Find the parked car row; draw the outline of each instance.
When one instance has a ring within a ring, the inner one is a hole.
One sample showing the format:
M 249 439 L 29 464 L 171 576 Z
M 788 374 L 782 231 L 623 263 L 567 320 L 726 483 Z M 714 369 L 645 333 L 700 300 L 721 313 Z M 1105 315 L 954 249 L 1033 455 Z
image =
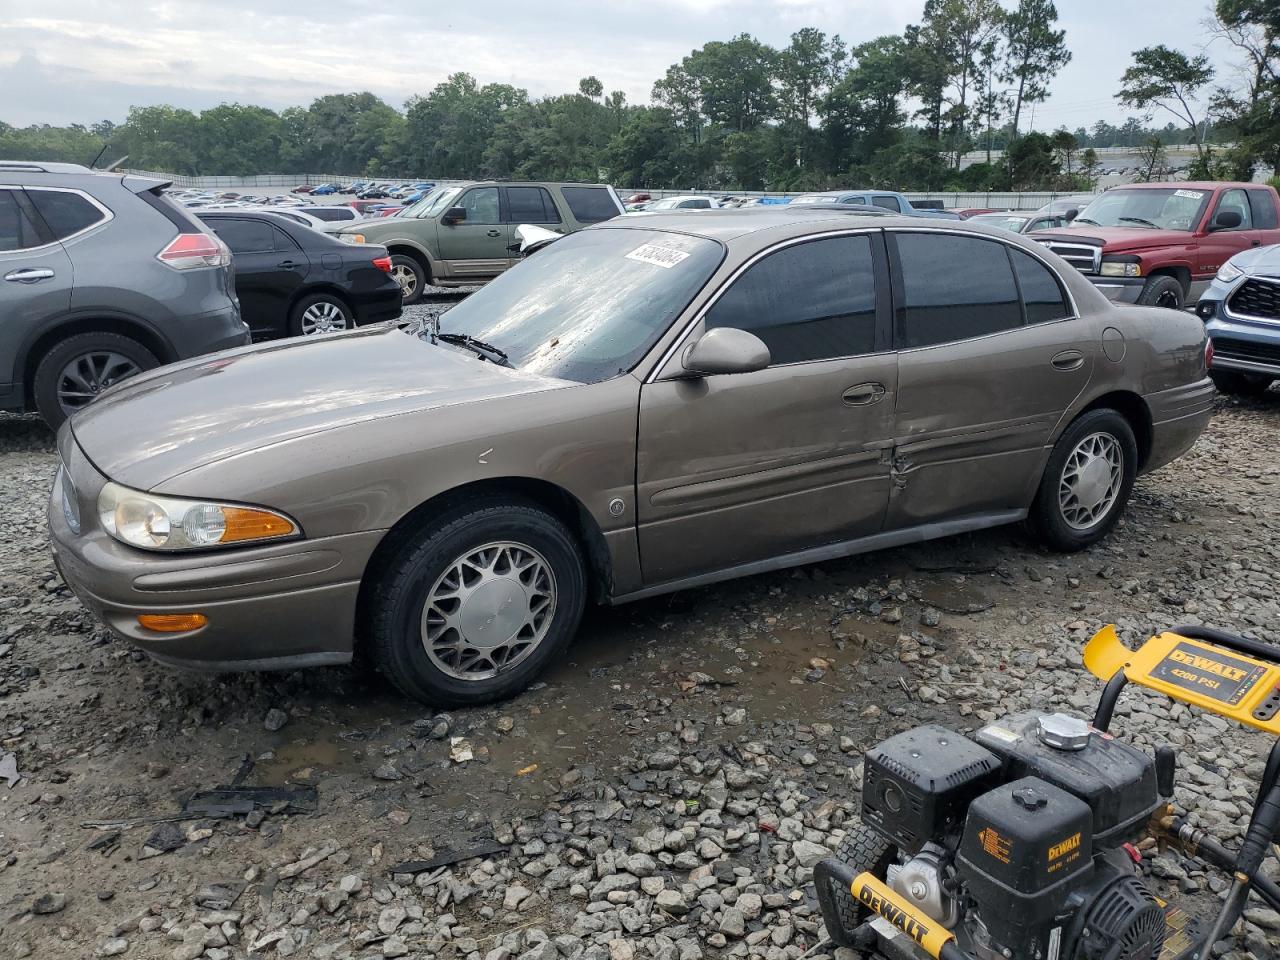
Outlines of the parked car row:
M 1025 519 L 1049 547 L 1075 551 L 1100 540 L 1120 519 L 1136 476 L 1182 455 L 1205 428 L 1213 402 L 1204 325 L 1191 313 L 1113 303 L 1083 274 L 1035 240 L 1000 229 L 834 202 L 740 209 L 680 209 L 624 218 L 612 189 L 598 185 L 474 183 L 446 189 L 414 216 L 343 229 L 385 229 L 387 248 L 419 251 L 436 281 L 492 280 L 435 321 L 236 349 L 133 377 L 75 415 L 59 434 L 61 466 L 47 512 L 57 564 L 78 597 L 117 633 L 163 662 L 207 669 L 272 669 L 349 662 L 358 645 L 406 695 L 437 705 L 482 703 L 518 692 L 564 652 L 588 602 L 618 603 L 761 572 Z M 285 270 L 323 236 L 263 212 L 204 213 L 221 237 L 198 238 Z M 509 271 L 511 236 L 528 228 L 545 247 Z M 351 256 L 370 249 L 353 231 Z
M 320 231 L 342 224 L 319 218 L 345 215 L 343 208 L 297 206 L 275 210 L 217 195 L 212 203 L 186 206 L 174 200 L 166 182 L 146 177 L 92 171 L 80 165 L 1 161 L 0 170 L 0 312 L 0 367 L 0 408 L 37 411 L 54 427 L 119 381 L 164 364 L 260 339 L 322 333 L 398 317 L 401 297 L 386 250 L 374 245 L 356 249 Z

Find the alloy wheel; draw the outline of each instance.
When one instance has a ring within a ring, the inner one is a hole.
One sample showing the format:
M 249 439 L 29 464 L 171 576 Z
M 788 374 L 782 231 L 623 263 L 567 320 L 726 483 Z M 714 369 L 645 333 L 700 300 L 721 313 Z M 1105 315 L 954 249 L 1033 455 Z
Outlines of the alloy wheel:
M 433 664 L 452 678 L 469 681 L 487 680 L 509 670 L 532 654 L 545 638 L 554 618 L 557 594 L 556 581 L 551 566 L 541 554 L 527 545 L 511 542 L 493 542 L 467 551 L 448 565 L 429 591 L 421 617 L 421 644 Z
M 68 415 L 84 407 L 110 386 L 117 382 L 140 372 L 139 366 L 131 359 L 114 351 L 93 351 L 74 358 L 63 367 L 58 379 L 57 395 L 59 403 Z
M 300 326 L 302 335 L 307 336 L 338 331 L 347 329 L 347 318 L 342 309 L 336 304 L 330 301 L 319 301 L 309 306 L 303 313 L 300 319 Z
M 1059 484 L 1059 504 L 1065 524 L 1078 531 L 1089 529 L 1102 520 L 1115 504 L 1123 484 L 1124 472 L 1123 452 L 1119 443 L 1110 433 L 1089 434 L 1078 443 L 1066 460 Z
M 417 289 L 418 281 L 416 273 L 410 268 L 402 264 L 394 264 L 390 274 L 400 285 L 402 292 L 402 297 L 407 298 L 411 297 Z
M 1180 295 L 1170 290 L 1161 293 L 1157 298 L 1156 305 L 1162 307 L 1173 309 L 1180 309 Z

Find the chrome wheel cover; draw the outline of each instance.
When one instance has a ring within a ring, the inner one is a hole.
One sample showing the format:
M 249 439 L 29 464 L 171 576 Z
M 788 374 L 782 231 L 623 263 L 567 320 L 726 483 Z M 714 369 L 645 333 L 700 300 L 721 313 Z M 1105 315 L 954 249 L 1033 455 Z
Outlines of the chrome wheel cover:
M 542 555 L 527 545 L 511 542 L 492 542 L 468 551 L 451 562 L 429 591 L 421 617 L 421 643 L 432 664 L 452 678 L 469 681 L 488 680 L 515 667 L 533 653 L 545 639 L 554 618 L 557 590 L 553 569 Z
M 1078 443 L 1067 458 L 1059 483 L 1059 505 L 1064 520 L 1073 530 L 1082 531 L 1092 528 L 1105 517 L 1117 501 L 1124 478 L 1124 455 L 1118 440 L 1110 434 L 1101 432 L 1088 435 Z
M 338 331 L 347 329 L 347 317 L 339 305 L 331 301 L 320 301 L 310 305 L 303 313 L 300 320 L 301 334 L 307 336 Z
M 402 297 L 407 298 L 413 295 L 418 286 L 417 274 L 409 267 L 401 263 L 393 264 L 391 272 L 392 277 L 399 283 L 402 291 Z
M 84 407 L 108 387 L 121 380 L 139 373 L 140 369 L 134 361 L 115 351 L 93 351 L 74 358 L 65 365 L 59 375 L 57 389 L 58 402 L 64 411 L 69 414 Z

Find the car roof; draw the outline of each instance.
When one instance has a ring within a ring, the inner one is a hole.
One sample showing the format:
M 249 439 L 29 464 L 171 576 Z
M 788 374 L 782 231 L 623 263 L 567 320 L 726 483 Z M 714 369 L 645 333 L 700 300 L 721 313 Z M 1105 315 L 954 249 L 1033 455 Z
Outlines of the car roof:
M 1129 189 L 1191 189 L 1209 192 L 1221 188 L 1267 188 L 1267 183 L 1260 183 L 1232 181 L 1168 181 L 1166 182 L 1154 182 L 1123 184 L 1117 185 L 1108 190 Z
M 830 229 L 866 225 L 866 220 L 873 220 L 877 228 L 898 226 L 918 229 L 946 224 L 945 230 L 964 225 L 964 221 L 945 219 L 927 220 L 917 217 L 869 214 L 866 210 L 829 204 L 810 204 L 795 206 L 788 204 L 744 207 L 735 209 L 715 208 L 693 212 L 678 210 L 637 213 L 601 222 L 587 229 L 617 228 L 679 232 L 721 241 L 726 241 L 765 229 L 800 228 L 824 224 Z M 984 227 L 972 231 L 992 234 Z M 795 229 L 796 234 L 811 232 L 804 229 Z

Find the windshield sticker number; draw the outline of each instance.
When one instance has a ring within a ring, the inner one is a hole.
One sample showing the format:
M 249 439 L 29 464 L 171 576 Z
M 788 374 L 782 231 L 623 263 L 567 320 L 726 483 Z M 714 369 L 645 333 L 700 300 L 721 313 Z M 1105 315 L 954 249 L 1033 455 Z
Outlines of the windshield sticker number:
M 689 254 L 686 252 L 652 243 L 646 243 L 625 255 L 625 259 L 646 263 L 668 269 L 688 258 Z
M 1203 199 L 1204 193 L 1199 191 L 1180 189 L 1174 191 L 1174 196 L 1187 199 L 1196 200 Z

